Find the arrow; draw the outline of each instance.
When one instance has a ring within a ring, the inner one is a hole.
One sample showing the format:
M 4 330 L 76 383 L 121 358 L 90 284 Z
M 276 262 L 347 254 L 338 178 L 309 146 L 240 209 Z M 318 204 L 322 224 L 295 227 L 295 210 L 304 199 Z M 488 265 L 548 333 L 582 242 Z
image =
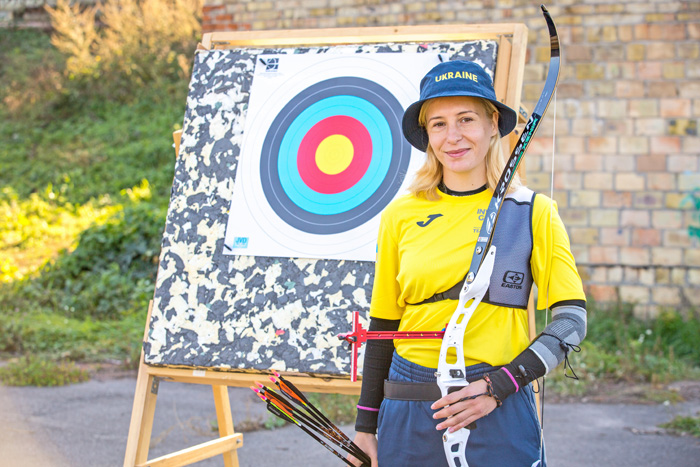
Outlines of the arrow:
M 274 371 L 275 377 L 269 377 L 281 391 L 278 393 L 256 381 L 257 388 L 251 385 L 251 389 L 257 393 L 259 397 L 268 403 L 268 411 L 281 418 L 290 421 L 303 429 L 315 439 L 328 448 L 328 444 L 313 433 L 314 431 L 356 458 L 362 462 L 362 466 L 368 467 L 372 464 L 369 456 L 364 452 L 343 432 L 328 419 L 319 409 L 314 406 L 294 384 L 284 378 L 278 373 Z M 348 463 L 334 448 L 334 453 Z M 274 407 L 274 411 L 269 408 Z
M 346 464 L 350 466 L 355 467 L 355 465 L 338 452 L 331 446 L 314 434 L 314 433 L 299 422 L 288 412 L 283 408 L 279 407 L 277 404 L 262 394 L 257 394 L 261 399 L 267 403 L 267 410 L 274 415 L 282 419 L 290 422 L 296 425 L 314 439 L 340 459 Z M 362 467 L 368 467 L 371 465 L 363 462 Z
M 256 392 L 265 396 L 287 412 L 315 430 L 350 454 L 361 460 L 369 460 L 364 452 L 351 441 L 343 434 L 326 426 L 308 413 L 300 410 L 291 405 L 289 401 L 279 394 L 261 384 L 256 382 L 260 389 L 250 387 Z

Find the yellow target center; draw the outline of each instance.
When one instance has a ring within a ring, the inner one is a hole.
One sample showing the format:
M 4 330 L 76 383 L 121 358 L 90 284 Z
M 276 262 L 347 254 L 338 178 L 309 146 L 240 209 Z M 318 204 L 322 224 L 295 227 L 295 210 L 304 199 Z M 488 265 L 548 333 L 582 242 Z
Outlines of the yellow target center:
M 319 170 L 328 175 L 334 175 L 343 172 L 352 162 L 354 150 L 352 143 L 346 136 L 336 134 L 327 137 L 320 143 L 316 151 L 315 157 L 315 161 Z

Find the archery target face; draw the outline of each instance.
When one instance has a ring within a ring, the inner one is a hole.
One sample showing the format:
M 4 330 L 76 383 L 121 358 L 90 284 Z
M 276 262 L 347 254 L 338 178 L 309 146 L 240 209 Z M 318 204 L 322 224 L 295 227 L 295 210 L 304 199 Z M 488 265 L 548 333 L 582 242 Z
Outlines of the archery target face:
M 418 85 L 423 75 L 439 61 L 436 54 L 368 54 L 360 56 L 302 55 L 260 55 L 256 64 L 225 240 L 226 252 L 231 254 L 361 260 L 375 260 L 379 214 L 396 195 L 401 192 L 425 156 L 412 148 L 403 138 L 401 125 L 404 109 L 419 97 Z

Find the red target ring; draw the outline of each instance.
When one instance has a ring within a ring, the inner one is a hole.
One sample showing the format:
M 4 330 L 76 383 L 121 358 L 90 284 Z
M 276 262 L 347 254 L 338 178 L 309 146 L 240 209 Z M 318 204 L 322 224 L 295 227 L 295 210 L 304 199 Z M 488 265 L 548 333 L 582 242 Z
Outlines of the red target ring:
M 317 123 L 309 130 L 300 143 L 297 155 L 297 165 L 300 177 L 309 188 L 319 193 L 326 194 L 333 194 L 343 192 L 356 184 L 366 173 L 371 161 L 372 153 L 372 143 L 370 134 L 363 124 L 354 118 L 343 115 L 338 115 L 323 119 Z M 351 145 L 348 149 L 350 159 L 349 164 L 337 173 L 329 173 L 319 167 L 319 157 L 326 154 L 319 154 L 319 149 L 328 138 L 339 135 L 347 139 Z

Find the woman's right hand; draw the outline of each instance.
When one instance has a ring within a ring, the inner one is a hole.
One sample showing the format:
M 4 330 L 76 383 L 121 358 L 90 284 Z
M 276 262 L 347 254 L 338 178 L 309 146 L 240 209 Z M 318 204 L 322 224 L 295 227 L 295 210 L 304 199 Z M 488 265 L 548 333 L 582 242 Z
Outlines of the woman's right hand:
M 376 435 L 369 433 L 357 432 L 354 439 L 354 443 L 371 458 L 371 467 L 378 467 L 377 452 L 377 440 Z M 359 467 L 361 463 L 358 459 L 351 455 L 346 456 L 354 465 Z

